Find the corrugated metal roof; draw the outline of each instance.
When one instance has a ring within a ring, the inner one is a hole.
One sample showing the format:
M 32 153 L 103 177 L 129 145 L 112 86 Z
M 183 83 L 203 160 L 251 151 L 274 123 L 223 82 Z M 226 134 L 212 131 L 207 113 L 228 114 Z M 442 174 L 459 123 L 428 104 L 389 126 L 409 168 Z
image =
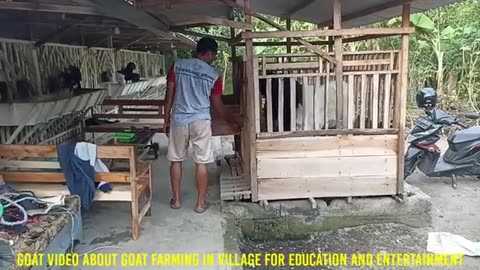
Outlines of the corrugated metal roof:
M 283 18 L 290 17 L 295 20 L 309 22 L 319 24 L 331 21 L 333 17 L 333 0 L 252 0 L 252 9 L 257 12 L 264 14 L 277 16 Z M 373 9 L 383 6 L 396 6 L 391 8 L 384 8 L 376 12 L 366 14 L 363 16 L 353 16 L 356 17 L 344 22 L 344 27 L 360 26 L 392 18 L 401 15 L 401 3 L 406 1 L 398 0 L 342 0 L 342 16 L 349 16 Z M 227 18 L 231 8 L 219 1 L 208 2 L 204 1 L 194 4 L 184 3 L 180 0 L 176 4 L 174 1 L 168 10 L 159 6 L 151 11 L 155 13 L 162 9 L 162 13 L 171 21 L 175 23 L 184 20 L 190 15 L 198 15 Z M 460 1 L 458 0 L 417 0 L 412 2 L 412 12 L 417 12 L 432 9 Z M 243 0 L 236 0 L 237 3 L 243 5 Z M 149 2 L 154 0 L 143 0 Z

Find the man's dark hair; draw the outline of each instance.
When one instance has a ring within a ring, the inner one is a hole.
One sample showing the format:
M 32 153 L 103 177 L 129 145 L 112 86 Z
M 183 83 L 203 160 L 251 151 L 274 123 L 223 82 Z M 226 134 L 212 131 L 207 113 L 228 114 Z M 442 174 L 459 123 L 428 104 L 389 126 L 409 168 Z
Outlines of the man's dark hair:
M 210 52 L 217 53 L 218 49 L 218 44 L 213 38 L 205 37 L 203 38 L 202 38 L 197 42 L 197 46 L 196 49 L 197 54 L 204 54 L 208 52 Z

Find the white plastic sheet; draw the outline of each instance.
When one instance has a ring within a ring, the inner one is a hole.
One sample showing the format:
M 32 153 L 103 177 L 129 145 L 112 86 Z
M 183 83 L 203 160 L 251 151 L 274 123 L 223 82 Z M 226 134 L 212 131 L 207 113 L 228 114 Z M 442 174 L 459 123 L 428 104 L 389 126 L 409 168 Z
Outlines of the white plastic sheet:
M 480 242 L 474 242 L 467 239 L 461 236 L 445 232 L 429 232 L 428 237 L 427 251 L 438 254 L 463 254 L 469 256 L 480 256 Z

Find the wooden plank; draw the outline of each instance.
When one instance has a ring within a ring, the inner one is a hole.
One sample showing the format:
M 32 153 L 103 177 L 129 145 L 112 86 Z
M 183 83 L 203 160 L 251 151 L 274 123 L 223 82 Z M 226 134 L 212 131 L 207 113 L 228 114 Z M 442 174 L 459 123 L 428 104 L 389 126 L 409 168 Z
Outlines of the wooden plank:
M 312 37 L 345 36 L 368 35 L 401 35 L 414 33 L 415 29 L 411 27 L 403 27 L 401 28 L 362 28 L 340 29 L 328 29 L 326 30 L 322 29 L 302 31 L 274 31 L 252 32 L 246 32 L 242 33 L 242 39 L 271 38 L 291 38 Z
M 5 158 L 18 157 L 57 157 L 56 145 L 12 145 L 0 144 L 0 156 Z
M 267 103 L 267 131 L 269 132 L 273 132 L 273 122 L 272 103 L 272 79 L 267 79 L 266 83 L 267 83 L 266 93 Z
M 263 76 L 259 76 L 260 79 L 266 79 L 271 78 L 269 79 L 278 78 L 293 78 L 308 77 L 325 76 L 330 75 L 326 72 L 322 73 L 301 73 L 279 74 L 269 75 Z M 385 74 L 397 74 L 400 72 L 397 70 L 390 71 L 386 70 L 380 70 L 378 71 L 350 71 L 344 72 L 345 77 L 346 76 L 351 75 L 367 75 L 380 74 L 378 75 Z
M 291 63 L 273 63 L 267 64 L 264 66 L 265 70 L 278 70 L 297 69 L 315 69 L 319 68 L 318 62 L 295 62 Z M 264 72 L 263 75 L 266 75 L 266 72 Z
M 321 124 L 321 120 L 320 118 L 321 116 L 319 108 L 324 104 L 320 104 L 321 99 L 320 101 L 317 97 L 321 92 L 320 86 L 321 82 L 321 77 L 317 76 L 319 77 L 314 77 L 313 101 L 314 121 L 314 125 L 313 129 L 315 130 L 319 130 L 322 128 L 320 124 Z
M 260 97 L 259 78 L 259 74 L 258 59 L 254 57 L 253 62 L 254 60 L 253 68 L 254 78 L 253 76 L 254 84 L 254 95 L 255 119 L 255 133 L 261 132 L 260 115 L 261 115 L 260 110 L 260 104 L 261 100 Z
M 301 177 L 321 177 L 360 176 L 394 176 L 396 172 L 397 162 L 397 155 L 386 155 L 384 156 L 360 156 L 320 157 L 298 158 L 270 158 L 258 159 L 258 166 L 257 168 L 258 178 L 278 178 Z
M 158 113 L 152 114 L 126 114 L 121 113 L 117 114 L 93 114 L 92 117 L 97 118 L 116 119 L 158 119 L 162 116 L 158 115 Z
M 319 68 L 319 62 L 294 62 L 292 63 L 274 63 L 266 64 L 265 70 L 277 70 L 298 69 L 315 69 Z M 376 60 L 348 60 L 343 62 L 343 67 L 371 66 L 376 66 L 387 65 L 391 64 L 389 59 L 378 59 Z M 267 75 L 264 72 L 263 75 Z
M 290 125 L 291 125 L 290 129 L 291 131 L 295 131 L 296 129 L 296 90 L 297 92 L 296 86 L 296 82 L 294 78 L 289 78 L 290 84 Z
M 377 129 L 378 127 L 378 120 L 379 94 L 379 76 L 378 74 L 374 74 L 373 77 L 373 89 L 372 116 L 372 127 L 373 129 Z
M 128 105 L 135 106 L 164 106 L 165 104 L 165 100 L 155 99 L 143 99 L 145 100 L 139 99 L 104 99 L 101 105 L 104 106 L 112 106 L 125 105 L 130 106 Z
M 354 67 L 361 66 L 375 66 L 388 65 L 390 64 L 390 60 L 388 59 L 377 59 L 373 60 L 352 60 L 344 61 L 343 66 L 345 67 L 349 67 L 356 66 Z
M 364 73 L 361 78 L 361 89 L 360 108 L 360 120 L 359 118 L 360 124 L 360 129 L 365 129 L 366 119 L 366 102 L 367 94 L 366 96 L 367 88 L 367 77 Z
M 354 75 L 349 75 L 348 78 L 348 121 L 347 128 L 349 129 L 353 129 L 354 125 L 355 117 L 355 105 L 354 86 Z
M 28 168 L 49 169 L 59 169 L 61 168 L 59 162 L 51 161 L 33 161 L 11 160 L 0 160 L 0 168 Z
M 393 128 L 391 129 L 376 129 L 378 130 L 370 129 L 338 129 L 322 130 L 300 131 L 280 132 L 270 133 L 266 132 L 257 134 L 258 139 L 277 138 L 299 137 L 310 136 L 315 136 L 338 135 L 379 135 L 394 134 L 398 134 L 398 129 Z
M 19 192 L 24 191 L 32 191 L 40 198 L 57 196 L 62 195 L 71 195 L 67 187 L 62 185 L 54 184 L 29 184 L 13 183 L 9 183 L 15 190 Z M 95 201 L 131 201 L 131 191 L 129 185 L 116 185 L 114 189 L 110 193 L 105 193 L 99 190 L 95 194 Z
M 21 171 L 17 172 L 9 171 L 2 171 L 0 174 L 3 175 L 6 182 L 23 183 L 65 183 L 65 178 L 63 172 L 37 172 Z M 107 173 L 95 173 L 95 182 L 99 182 L 104 181 L 112 183 L 128 183 L 130 176 L 129 172 L 111 172 Z
M 329 125 L 328 112 L 329 114 L 328 105 L 329 96 L 330 74 L 330 63 L 326 63 L 326 74 L 325 85 L 325 89 L 324 96 L 325 94 L 324 103 L 324 121 L 325 129 L 327 130 L 329 129 Z
M 390 102 L 391 88 L 391 74 L 386 74 L 385 80 L 384 93 L 384 101 L 383 120 L 383 128 L 389 128 L 390 126 L 390 115 L 389 117 L 391 106 Z
M 399 130 L 398 150 L 397 171 L 397 194 L 403 194 L 404 188 L 404 159 L 403 154 L 405 151 L 405 142 L 404 138 L 405 134 L 405 125 L 406 109 L 408 85 L 408 69 L 409 47 L 409 35 L 402 35 L 402 44 L 400 58 L 401 63 L 400 66 L 401 73 L 400 74 L 399 84 L 400 86 L 397 92 L 396 99 L 396 107 L 397 115 L 395 123 Z M 402 11 L 402 27 L 410 24 L 411 3 L 403 4 Z
M 263 57 L 269 58 L 282 57 L 302 57 L 300 58 L 309 57 L 316 57 L 319 55 L 312 53 L 283 53 L 273 54 L 265 53 L 258 56 Z M 382 54 L 397 53 L 400 51 L 396 50 L 368 50 L 366 51 L 362 51 L 346 52 L 345 51 L 344 56 L 367 55 L 372 54 Z M 333 53 L 329 53 L 329 55 L 333 56 L 334 54 Z
M 257 157 L 260 159 L 265 158 L 322 157 L 351 156 L 373 156 L 396 155 L 397 151 L 397 135 L 364 135 L 360 136 L 342 135 L 341 136 L 315 137 L 288 138 L 276 139 L 265 139 L 257 140 Z
M 259 200 L 269 200 L 292 199 L 296 199 L 314 197 L 336 197 L 359 196 L 371 196 L 390 195 L 395 194 L 395 177 L 389 176 L 378 176 L 354 177 L 345 176 L 341 177 L 291 178 L 281 179 L 259 179 Z
M 101 159 L 105 158 L 106 159 L 127 159 L 132 156 L 131 155 L 132 152 L 134 148 L 134 146 L 124 146 L 117 145 L 113 146 L 97 146 L 97 158 Z
M 284 130 L 284 80 L 283 78 L 281 79 L 277 79 L 279 80 L 278 93 L 278 130 L 279 132 L 283 132 Z

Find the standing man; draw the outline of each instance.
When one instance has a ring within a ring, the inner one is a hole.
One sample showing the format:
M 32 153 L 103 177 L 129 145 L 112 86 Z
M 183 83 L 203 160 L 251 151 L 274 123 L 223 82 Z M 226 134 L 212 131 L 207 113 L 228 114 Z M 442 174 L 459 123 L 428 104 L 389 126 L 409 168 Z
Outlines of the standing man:
M 189 143 L 193 144 L 193 158 L 196 164 L 197 200 L 195 212 L 204 213 L 208 207 L 206 201 L 206 194 L 208 183 L 208 172 L 206 164 L 214 162 L 211 124 L 210 105 L 218 116 L 229 120 L 234 130 L 239 129 L 231 114 L 227 112 L 221 98 L 223 90 L 222 79 L 214 68 L 209 64 L 215 59 L 218 48 L 217 42 L 211 38 L 203 38 L 198 41 L 196 51 L 196 58 L 178 60 L 170 69 L 167 76 L 167 87 L 164 124 L 166 133 L 169 138 L 167 159 L 171 161 L 170 172 L 172 191 L 172 197 L 170 201 L 171 208 L 176 209 L 181 208 L 181 192 L 182 162 L 186 159 Z

